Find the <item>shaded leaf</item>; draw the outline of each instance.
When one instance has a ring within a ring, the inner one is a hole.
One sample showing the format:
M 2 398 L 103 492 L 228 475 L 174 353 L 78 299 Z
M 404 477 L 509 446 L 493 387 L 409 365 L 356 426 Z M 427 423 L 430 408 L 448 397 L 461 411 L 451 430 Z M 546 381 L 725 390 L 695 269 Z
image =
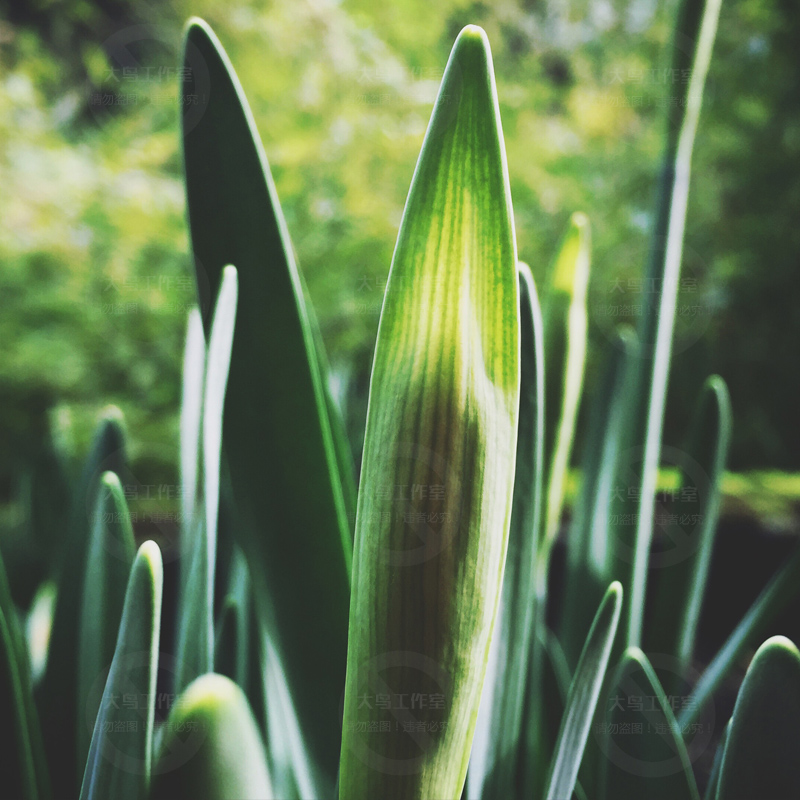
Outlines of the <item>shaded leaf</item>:
M 717 800 L 751 800 L 756 797 L 774 800 L 793 800 L 800 795 L 800 760 L 797 753 L 800 740 L 800 653 L 793 643 L 784 637 L 776 636 L 766 641 L 756 653 L 741 686 L 732 717 L 720 772 Z

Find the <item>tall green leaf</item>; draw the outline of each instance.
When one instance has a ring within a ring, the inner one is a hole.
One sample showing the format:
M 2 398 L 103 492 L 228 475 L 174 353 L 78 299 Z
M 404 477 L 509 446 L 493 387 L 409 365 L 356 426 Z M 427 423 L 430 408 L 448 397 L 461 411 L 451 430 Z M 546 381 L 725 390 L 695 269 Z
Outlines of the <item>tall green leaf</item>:
M 458 799 L 463 787 L 500 591 L 511 515 L 519 402 L 519 344 L 517 260 L 506 162 L 489 45 L 483 30 L 469 26 L 459 34 L 447 66 L 410 189 L 384 299 L 373 366 L 357 520 L 340 781 L 341 799 L 429 797 Z M 382 708 L 372 697 L 406 694 L 408 708 Z
M 548 390 L 548 415 L 557 414 L 553 439 L 548 448 L 547 457 L 549 461 L 545 534 L 548 541 L 552 541 L 557 533 L 563 505 L 566 474 L 569 465 L 582 389 L 587 343 L 588 316 L 586 307 L 590 269 L 591 249 L 590 223 L 585 214 L 576 212 L 571 218 L 552 268 L 549 285 L 543 303 L 545 351 L 548 362 L 548 381 L 555 378 Z
M 85 763 L 91 742 L 92 733 L 99 706 L 100 697 L 90 695 L 95 681 L 112 662 L 125 599 L 125 590 L 136 550 L 129 512 L 118 476 L 112 472 L 104 472 L 96 502 L 82 597 L 79 636 L 77 699 L 79 717 L 77 721 L 76 738 L 79 763 Z
M 712 376 L 703 386 L 685 447 L 682 452 L 683 462 L 680 466 L 679 485 L 682 491 L 693 490 L 697 496 L 697 502 L 691 510 L 701 518 L 693 535 L 697 540 L 689 543 L 692 553 L 677 563 L 661 570 L 657 583 L 656 601 L 647 641 L 650 652 L 673 654 L 684 668 L 691 660 L 712 555 L 721 499 L 721 485 L 731 433 L 731 407 L 727 388 L 720 376 Z M 679 522 L 669 527 L 669 537 L 674 543 L 687 535 L 681 527 L 680 514 Z
M 64 537 L 58 557 L 60 568 L 57 578 L 57 593 L 44 676 L 36 691 L 36 698 L 52 785 L 58 787 L 59 795 L 67 800 L 78 796 L 84 764 L 76 760 L 76 748 L 64 746 L 64 731 L 76 732 L 83 710 L 79 708 L 76 688 L 78 684 L 78 646 L 82 596 L 92 521 L 100 478 L 106 470 L 122 476 L 125 465 L 125 438 L 121 414 L 117 408 L 109 408 L 103 415 L 82 472 L 72 504 L 69 520 L 64 527 Z
M 236 534 L 250 561 L 260 607 L 272 607 L 271 634 L 286 666 L 286 674 L 311 753 L 332 784 L 338 758 L 339 708 L 345 668 L 351 540 L 331 421 L 312 326 L 288 235 L 264 152 L 244 95 L 223 48 L 205 23 L 193 19 L 186 28 L 183 61 L 188 77 L 182 86 L 183 144 L 190 229 L 203 322 L 208 333 L 211 322 L 210 298 L 216 294 L 225 264 L 237 265 L 240 297 L 226 399 L 223 436 L 236 506 Z
M 609 587 L 595 617 L 575 672 L 569 692 L 551 768 L 546 796 L 547 800 L 560 800 L 571 797 L 577 781 L 579 769 L 598 699 L 600 695 L 620 615 L 622 596 L 622 586 L 615 581 Z
M 644 304 L 639 330 L 641 347 L 639 378 L 635 395 L 637 405 L 633 422 L 634 430 L 641 431 L 642 439 L 634 438 L 633 445 L 644 444 L 641 469 L 641 488 L 628 601 L 627 644 L 638 646 L 641 642 L 658 469 L 661 453 L 661 441 L 681 266 L 692 153 L 722 0 L 683 0 L 676 27 L 673 54 L 673 74 L 689 74 L 687 84 L 681 84 L 668 121 L 667 141 L 650 256 L 644 285 L 657 287 Z
M 621 798 L 646 798 L 650 800 L 700 800 L 689 757 L 667 697 L 647 657 L 637 648 L 628 648 L 616 673 L 608 700 L 605 728 L 599 732 L 606 761 L 600 796 L 606 800 Z
M 262 741 L 253 713 L 241 688 L 227 677 L 208 673 L 191 683 L 173 707 L 155 767 L 151 800 L 271 800 L 274 796 Z
M 542 503 L 544 428 L 544 369 L 543 326 L 536 288 L 528 266 L 520 261 L 518 266 L 520 298 L 520 407 L 512 513 L 501 600 L 493 638 L 469 766 L 468 779 L 470 796 L 506 796 L 512 794 L 516 775 L 534 618 L 534 570 Z
M 776 800 L 792 800 L 800 795 L 800 760 L 797 755 L 800 738 L 800 653 L 793 643 L 784 637 L 776 636 L 766 641 L 756 653 L 743 682 L 734 709 L 720 773 L 717 800 L 751 800 L 757 798 Z
M 731 669 L 746 650 L 754 645 L 772 619 L 795 597 L 800 589 L 800 545 L 790 558 L 773 577 L 753 603 L 723 646 L 703 673 L 693 691 L 694 702 L 685 708 L 679 716 L 680 726 L 684 729 L 696 722 L 704 708 Z
M 147 797 L 150 780 L 163 577 L 163 567 L 159 548 L 153 541 L 146 541 L 138 550 L 127 586 L 123 615 L 113 659 L 102 694 L 81 790 L 81 800 L 143 800 Z

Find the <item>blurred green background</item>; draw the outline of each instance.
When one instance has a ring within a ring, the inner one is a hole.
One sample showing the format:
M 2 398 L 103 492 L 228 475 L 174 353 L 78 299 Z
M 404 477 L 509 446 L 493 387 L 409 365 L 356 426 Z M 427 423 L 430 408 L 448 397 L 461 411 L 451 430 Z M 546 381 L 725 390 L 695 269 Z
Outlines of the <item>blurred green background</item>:
M 669 48 L 675 3 L 650 0 L 502 0 L 498 2 L 329 0 L 149 3 L 138 0 L 1 0 L 0 13 L 0 530 L 22 533 L 37 473 L 55 469 L 50 439 L 69 462 L 83 456 L 100 410 L 110 402 L 123 409 L 130 433 L 132 462 L 141 482 L 156 486 L 176 484 L 181 357 L 186 316 L 195 296 L 187 252 L 178 129 L 178 46 L 185 17 L 196 13 L 211 22 L 231 56 L 253 109 L 330 356 L 336 388 L 366 385 L 382 294 L 406 194 L 449 49 L 462 25 L 475 22 L 486 29 L 493 47 L 521 257 L 541 279 L 571 212 L 585 210 L 594 225 L 586 413 L 608 334 L 624 318 L 634 323 L 642 295 L 642 273 L 671 85 L 687 77 L 671 74 Z M 800 59 L 800 5 L 792 0 L 725 0 L 696 144 L 665 443 L 679 447 L 701 383 L 710 372 L 719 372 L 730 386 L 735 410 L 731 469 L 800 471 L 798 343 L 800 339 Z M 354 451 L 359 453 L 363 407 L 355 404 L 348 420 Z M 749 484 L 727 482 L 733 493 L 746 494 Z M 794 480 L 787 495 L 800 495 Z

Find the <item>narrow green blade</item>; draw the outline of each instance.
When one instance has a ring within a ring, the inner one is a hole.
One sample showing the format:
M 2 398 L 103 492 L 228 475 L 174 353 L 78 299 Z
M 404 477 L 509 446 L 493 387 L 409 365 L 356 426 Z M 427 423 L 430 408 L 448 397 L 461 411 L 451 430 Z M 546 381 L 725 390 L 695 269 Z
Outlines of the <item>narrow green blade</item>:
M 611 507 L 619 466 L 620 446 L 625 426 L 629 424 L 628 400 L 632 379 L 632 365 L 636 357 L 637 339 L 631 328 L 621 327 L 610 345 L 599 387 L 593 398 L 579 495 L 574 508 L 567 546 L 567 574 L 565 585 L 572 588 L 565 594 L 560 630 L 560 638 L 569 667 L 574 670 L 596 609 L 611 579 L 614 544 L 609 534 Z
M 101 476 L 107 470 L 122 475 L 125 467 L 125 437 L 119 409 L 110 409 L 100 422 L 74 497 L 62 547 L 59 554 L 60 570 L 45 673 L 36 691 L 36 698 L 52 785 L 58 787 L 59 795 L 67 800 L 78 796 L 84 764 L 76 762 L 76 747 L 64 747 L 64 731 L 75 732 L 82 717 L 83 709 L 79 709 L 77 700 L 79 622 L 81 615 L 81 601 L 95 502 Z
M 128 581 L 123 614 L 114 656 L 102 694 L 81 790 L 81 800 L 144 800 L 147 796 L 150 780 L 163 577 L 162 561 L 158 545 L 148 540 L 139 549 Z M 94 687 L 99 689 L 102 684 L 98 681 Z
M 557 534 L 563 505 L 566 474 L 569 465 L 582 389 L 587 342 L 588 317 L 586 308 L 590 268 L 591 249 L 590 224 L 585 214 L 574 213 L 555 260 L 548 289 L 543 304 L 545 350 L 548 361 L 548 409 L 548 415 L 557 413 L 554 440 L 546 452 L 549 463 L 545 533 L 546 540 L 551 542 Z
M 646 798 L 650 800 L 700 800 L 688 753 L 667 697 L 647 657 L 637 648 L 628 648 L 617 671 L 608 700 L 606 720 L 599 734 L 606 761 L 601 797 L 610 800 L 621 798 Z
M 206 360 L 206 347 L 201 314 L 195 307 L 189 314 L 184 355 L 181 411 L 180 422 L 180 451 L 182 532 L 185 536 L 191 529 L 196 507 L 198 490 L 203 391 Z
M 693 691 L 694 703 L 683 710 L 679 716 L 680 728 L 684 729 L 696 722 L 704 708 L 731 669 L 748 648 L 752 646 L 763 635 L 763 631 L 773 618 L 795 597 L 800 589 L 800 546 L 791 557 L 774 576 L 752 605 L 701 677 Z
M 459 35 L 450 57 L 410 189 L 384 299 L 372 375 L 357 520 L 339 793 L 342 800 L 421 797 L 458 800 L 462 791 L 501 588 L 513 495 L 520 383 L 517 261 L 506 162 L 488 40 L 481 28 L 467 27 Z M 375 696 L 406 695 L 406 708 L 381 707 Z
M 4 563 L 0 556 L 0 723 L 2 727 L 3 755 L 0 759 L 0 783 L 6 796 L 29 800 L 37 800 L 40 796 L 36 775 L 36 766 L 30 728 L 37 721 L 31 719 L 32 704 L 30 696 L 31 688 L 27 670 L 27 657 L 24 651 L 24 643 L 16 621 L 16 611 L 11 600 Z
M 518 266 L 520 298 L 520 406 L 514 490 L 508 548 L 500 607 L 493 637 L 468 772 L 469 796 L 511 796 L 515 782 L 526 690 L 535 605 L 534 572 L 542 503 L 544 427 L 544 362 L 542 317 L 535 285 L 529 267 L 521 261 Z
M 225 264 L 235 264 L 239 272 L 240 297 L 225 407 L 224 442 L 236 506 L 236 534 L 253 568 L 252 577 L 261 604 L 269 603 L 275 613 L 272 634 L 286 664 L 286 674 L 313 757 L 333 783 L 338 762 L 341 694 L 345 674 L 351 540 L 344 497 L 315 340 L 290 242 L 261 143 L 238 80 L 221 45 L 205 23 L 193 19 L 186 29 L 183 62 L 189 76 L 182 93 L 184 158 L 191 237 L 205 329 L 210 330 L 210 298 L 216 294 Z
M 692 153 L 702 102 L 703 93 L 715 37 L 721 0 L 683 0 L 675 34 L 673 74 L 689 74 L 688 84 L 682 84 L 668 127 L 668 138 L 651 252 L 644 285 L 658 287 L 643 305 L 643 313 L 639 330 L 641 346 L 640 377 L 636 394 L 634 429 L 641 432 L 642 439 L 634 439 L 633 445 L 644 444 L 641 471 L 641 489 L 627 609 L 627 643 L 636 646 L 641 643 L 648 571 L 664 416 L 681 266 Z M 694 45 L 687 50 L 686 42 Z
M 691 505 L 676 503 L 674 510 L 682 513 L 668 531 L 671 541 L 678 543 L 685 541 L 687 527 L 695 541 L 685 543 L 691 548 L 691 555 L 661 570 L 656 583 L 656 601 L 647 642 L 649 651 L 674 655 L 684 668 L 690 664 L 712 555 L 721 499 L 721 481 L 724 472 L 731 432 L 731 407 L 727 388 L 720 376 L 713 376 L 704 384 L 681 458 L 679 484 L 682 495 L 696 499 Z M 700 523 L 683 523 L 683 516 L 699 516 Z M 685 514 L 687 508 L 692 515 Z
M 153 788 L 149 800 L 272 800 L 273 795 L 263 744 L 254 716 L 240 687 L 227 677 L 212 673 L 200 677 L 190 684 L 175 704 L 167 722 L 167 728 L 154 769 Z
M 717 800 L 751 800 L 756 797 L 774 800 L 793 800 L 800 796 L 800 760 L 797 755 L 800 738 L 800 653 L 793 643 L 784 637 L 776 636 L 766 641 L 756 653 L 746 675 L 738 696 L 731 721 L 720 774 Z
M 79 714 L 76 731 L 79 763 L 86 763 L 100 700 L 96 693 L 92 698 L 92 689 L 97 679 L 112 663 L 125 599 L 125 589 L 136 551 L 133 532 L 127 505 L 119 479 L 115 473 L 107 472 L 102 476 L 96 504 L 83 589 L 79 633 L 78 673 L 77 694 Z
M 583 650 L 571 685 L 552 763 L 546 796 L 547 800 L 560 800 L 571 797 L 575 786 L 582 757 L 605 676 L 607 666 L 619 620 L 622 598 L 622 587 L 617 581 L 610 585 L 597 612 Z
M 220 473 L 223 427 L 223 412 L 229 373 L 237 313 L 238 287 L 237 269 L 229 265 L 224 269 L 214 313 L 208 349 L 204 389 L 203 412 L 203 495 L 205 515 L 206 559 L 204 580 L 206 615 L 203 633 L 205 641 L 207 659 L 205 672 L 211 671 L 213 662 L 213 630 L 215 571 L 217 544 L 217 530 L 220 495 Z
M 184 545 L 182 568 L 187 574 L 181 582 L 182 594 L 179 601 L 176 691 L 181 692 L 193 679 L 213 670 L 214 626 L 214 595 L 223 407 L 237 310 L 237 271 L 230 266 L 225 269 L 216 304 L 209 343 L 203 390 L 202 436 L 204 516 L 194 515 L 193 529 L 183 529 L 189 546 Z

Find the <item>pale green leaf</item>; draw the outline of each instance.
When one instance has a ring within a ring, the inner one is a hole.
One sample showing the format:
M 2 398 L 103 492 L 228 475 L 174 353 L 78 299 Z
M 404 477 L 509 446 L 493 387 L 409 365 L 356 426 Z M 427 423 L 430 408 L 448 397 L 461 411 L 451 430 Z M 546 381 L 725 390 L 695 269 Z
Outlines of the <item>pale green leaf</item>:
M 341 800 L 420 797 L 457 800 L 462 792 L 501 586 L 511 512 L 519 403 L 519 344 L 517 262 L 506 162 L 488 40 L 481 28 L 467 27 L 459 35 L 447 66 L 407 200 L 384 299 L 373 367 L 357 518 L 340 785 Z M 360 705 L 359 697 L 378 691 L 437 698 L 420 708 L 390 711 Z M 389 731 L 365 732 L 362 723 L 390 721 Z M 426 727 L 424 732 L 404 728 L 412 719 Z

